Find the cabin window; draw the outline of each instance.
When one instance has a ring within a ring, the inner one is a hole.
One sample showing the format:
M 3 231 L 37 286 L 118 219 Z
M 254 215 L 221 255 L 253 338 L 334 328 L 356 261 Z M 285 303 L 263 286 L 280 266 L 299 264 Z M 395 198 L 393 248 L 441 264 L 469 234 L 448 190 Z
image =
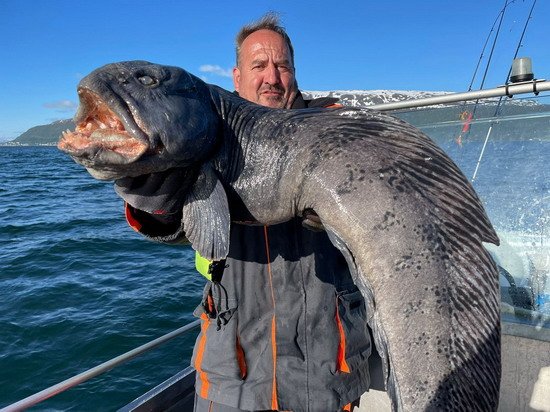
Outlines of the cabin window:
M 501 242 L 501 246 L 486 245 L 499 267 L 501 291 L 501 310 L 503 325 L 503 333 L 550 341 L 550 95 L 512 99 L 504 98 L 499 102 L 499 98 L 481 101 L 476 104 L 458 104 L 396 112 L 392 114 L 415 125 L 438 143 L 457 164 L 472 183 L 483 203 Z

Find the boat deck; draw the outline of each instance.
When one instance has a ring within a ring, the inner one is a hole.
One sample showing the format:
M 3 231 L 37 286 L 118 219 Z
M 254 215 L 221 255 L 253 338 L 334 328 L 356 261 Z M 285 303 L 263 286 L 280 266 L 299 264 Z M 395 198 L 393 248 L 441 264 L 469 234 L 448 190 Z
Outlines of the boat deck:
M 533 411 L 550 412 L 550 340 L 539 340 L 532 339 L 527 336 L 533 328 L 525 325 L 515 324 L 504 324 L 502 339 L 502 365 L 503 365 L 499 406 L 498 412 L 512 412 Z M 372 390 L 361 396 L 360 407 L 355 412 L 387 412 L 391 411 L 390 401 L 386 393 L 382 391 Z M 544 331 L 539 330 L 537 333 L 547 332 L 550 338 L 550 330 Z
M 536 330 L 538 339 L 534 339 L 529 335 L 534 333 L 533 326 L 503 323 L 502 350 L 503 370 L 502 376 L 499 412 L 512 412 L 533 411 L 550 412 L 550 344 L 550 330 Z M 191 366 L 187 368 L 118 411 L 119 412 L 167 411 L 192 411 L 194 395 L 194 370 Z M 361 397 L 360 405 L 356 412 L 387 412 L 391 411 L 390 401 L 385 391 L 371 390 Z

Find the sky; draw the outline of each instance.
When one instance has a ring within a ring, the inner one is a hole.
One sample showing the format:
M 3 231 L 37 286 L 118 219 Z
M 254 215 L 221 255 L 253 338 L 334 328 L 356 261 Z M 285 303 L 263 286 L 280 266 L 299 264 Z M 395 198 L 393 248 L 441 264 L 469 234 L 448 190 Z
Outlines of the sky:
M 268 11 L 278 12 L 295 48 L 296 75 L 301 90 L 415 90 L 460 92 L 468 90 L 477 64 L 481 63 L 472 88 L 479 89 L 490 56 L 484 88 L 495 87 L 504 83 L 534 0 L 508 0 L 496 45 L 491 53 L 497 27 L 495 23 L 507 0 L 329 0 L 235 0 L 231 1 L 141 0 L 0 0 L 0 141 L 13 139 L 33 126 L 73 117 L 78 103 L 76 88 L 79 80 L 93 70 L 105 64 L 125 60 L 143 60 L 181 67 L 211 83 L 233 91 L 231 72 L 235 62 L 234 37 L 241 26 L 257 19 Z M 518 55 L 532 57 L 535 78 L 550 78 L 550 26 L 547 21 L 550 11 L 550 0 L 537 0 Z

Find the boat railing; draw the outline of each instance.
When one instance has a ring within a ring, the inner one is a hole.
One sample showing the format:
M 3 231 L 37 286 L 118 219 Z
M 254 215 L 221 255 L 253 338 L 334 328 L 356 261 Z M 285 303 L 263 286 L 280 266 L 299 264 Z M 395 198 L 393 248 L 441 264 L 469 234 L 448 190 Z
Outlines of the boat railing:
M 134 358 L 143 354 L 201 325 L 198 319 L 190 323 L 127 352 L 72 377 L 1 409 L 0 412 L 11 412 L 24 410 L 67 390 L 91 379 L 129 361 Z
M 108 371 L 169 341 L 199 326 L 200 321 L 196 320 L 182 327 L 88 370 L 1 409 L 0 412 L 8 412 L 24 410 L 58 394 Z M 374 109 L 386 111 L 399 111 L 437 105 L 447 105 L 461 102 L 476 101 L 498 97 L 509 97 L 524 94 L 537 94 L 550 90 L 550 81 L 540 80 L 534 80 L 518 84 L 511 84 L 491 89 L 459 93 L 395 103 L 391 103 L 369 106 Z M 529 317 L 529 312 L 533 321 L 532 311 L 509 305 L 504 308 L 503 313 L 512 312 L 515 318 L 505 320 L 514 324 L 519 315 L 519 321 L 516 326 L 502 328 L 504 333 L 521 336 L 544 341 L 550 341 L 550 316 L 540 314 L 537 318 L 538 325 L 529 324 L 520 320 Z M 416 125 L 423 130 L 433 127 L 450 128 L 455 130 L 460 121 L 454 120 L 440 121 L 437 125 Z M 542 114 L 525 114 L 508 116 L 508 120 L 541 116 L 550 118 L 550 111 Z M 480 120 L 474 120 L 471 124 L 496 121 L 496 118 L 488 117 Z M 407 112 L 398 112 L 397 115 L 406 118 Z M 526 331 L 526 326 L 535 326 L 534 334 L 532 327 Z M 550 222 L 543 222 L 545 230 Z M 513 284 L 515 288 L 522 286 Z M 497 121 L 503 121 L 500 116 Z M 550 135 L 544 138 L 550 140 Z
M 523 82 L 506 84 L 502 86 L 494 88 L 482 90 L 477 90 L 460 93 L 452 93 L 444 95 L 406 101 L 378 104 L 369 106 L 369 108 L 375 109 L 381 111 L 389 111 L 438 105 L 478 100 L 497 97 L 502 97 L 506 96 L 511 98 L 515 95 L 533 93 L 536 95 L 541 92 L 550 90 L 550 81 L 542 79 Z

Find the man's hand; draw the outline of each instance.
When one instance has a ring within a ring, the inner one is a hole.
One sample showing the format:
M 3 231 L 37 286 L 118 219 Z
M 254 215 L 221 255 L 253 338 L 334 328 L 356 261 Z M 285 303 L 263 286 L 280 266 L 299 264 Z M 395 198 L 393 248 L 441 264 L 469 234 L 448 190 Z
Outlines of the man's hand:
M 130 177 L 121 179 L 115 181 L 115 191 L 130 205 L 134 208 L 153 215 L 176 215 L 181 213 L 185 198 L 186 192 L 189 189 L 192 179 L 197 175 L 187 169 L 176 168 L 165 171 L 131 178 Z

